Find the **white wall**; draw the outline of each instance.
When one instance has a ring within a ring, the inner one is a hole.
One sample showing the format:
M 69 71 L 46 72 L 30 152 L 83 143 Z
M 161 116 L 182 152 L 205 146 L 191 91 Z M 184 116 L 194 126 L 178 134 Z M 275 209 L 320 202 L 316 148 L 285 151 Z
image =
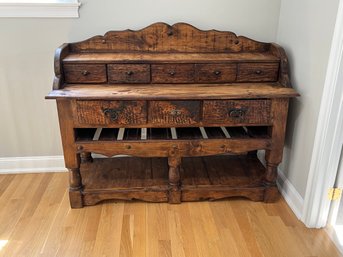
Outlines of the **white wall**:
M 53 74 L 53 57 L 55 48 L 65 42 L 79 41 L 98 34 L 102 34 L 109 30 L 139 29 L 154 22 L 163 21 L 171 24 L 182 21 L 190 23 L 202 29 L 230 30 L 239 34 L 263 41 L 276 41 L 280 4 L 280 0 L 210 0 L 115 0 L 83 0 L 79 19 L 54 19 L 0 18 L 0 157 L 61 155 L 62 153 L 55 105 L 54 101 L 44 100 L 44 96 L 51 90 Z
M 291 102 L 283 165 L 279 167 L 291 183 L 304 199 L 307 184 L 307 180 L 312 154 L 313 145 L 322 93 L 325 79 L 333 32 L 335 23 L 339 0 L 323 1 L 325 0 L 283 0 L 281 4 L 279 24 L 277 36 L 277 42 L 284 47 L 288 55 L 291 66 L 291 77 L 293 86 L 302 96 Z

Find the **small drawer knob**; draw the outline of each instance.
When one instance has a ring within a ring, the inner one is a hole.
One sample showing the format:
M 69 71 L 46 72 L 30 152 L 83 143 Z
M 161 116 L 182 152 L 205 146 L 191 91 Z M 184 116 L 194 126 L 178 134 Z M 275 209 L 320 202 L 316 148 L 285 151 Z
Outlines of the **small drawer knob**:
M 173 76 L 177 73 L 174 71 L 170 71 L 169 74 L 171 76 Z
M 133 75 L 134 72 L 130 70 L 131 71 L 127 71 L 126 74 L 129 76 Z
M 132 148 L 131 145 L 126 145 L 126 149 L 131 149 Z
M 90 72 L 86 70 L 82 70 L 84 71 L 81 71 L 81 74 L 84 76 L 86 76 L 90 74 Z
M 214 74 L 218 76 L 219 75 L 221 74 L 221 71 L 217 70 L 216 71 L 215 69 Z
M 261 70 L 257 70 L 254 72 L 258 75 L 259 75 L 263 72 Z

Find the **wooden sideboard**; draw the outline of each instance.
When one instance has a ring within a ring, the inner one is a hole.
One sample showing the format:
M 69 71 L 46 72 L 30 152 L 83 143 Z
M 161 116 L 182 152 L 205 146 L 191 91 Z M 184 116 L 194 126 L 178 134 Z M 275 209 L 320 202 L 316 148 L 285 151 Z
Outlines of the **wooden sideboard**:
M 145 201 L 179 203 L 183 201 L 213 200 L 236 196 L 245 197 L 255 201 L 273 202 L 279 197 L 276 185 L 277 167 L 282 159 L 289 99 L 299 95 L 290 86 L 287 57 L 283 49 L 276 44 L 258 42 L 232 33 L 213 30 L 202 31 L 188 24 L 178 23 L 171 26 L 163 23 L 157 23 L 138 31 L 111 31 L 102 36 L 97 36 L 81 42 L 65 44 L 56 50 L 55 61 L 55 77 L 52 92 L 45 98 L 56 99 L 65 161 L 70 174 L 70 203 L 74 209 L 109 199 L 130 200 L 137 199 Z M 257 157 L 257 150 L 266 150 L 264 167 Z M 133 157 L 92 158 L 92 152 L 106 156 L 128 155 Z

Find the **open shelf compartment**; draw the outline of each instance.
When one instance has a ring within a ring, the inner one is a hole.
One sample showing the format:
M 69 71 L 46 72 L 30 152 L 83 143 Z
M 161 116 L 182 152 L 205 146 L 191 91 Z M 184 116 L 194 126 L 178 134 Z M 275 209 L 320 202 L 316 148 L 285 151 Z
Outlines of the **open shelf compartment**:
M 167 158 L 148 158 L 126 157 L 116 157 L 114 158 L 96 159 L 91 163 L 85 163 L 81 164 L 81 174 L 84 187 L 82 191 L 85 205 L 92 205 L 103 200 L 113 199 L 126 200 L 132 200 L 136 199 L 153 202 L 168 202 L 168 167 Z M 182 158 L 180 169 L 181 185 L 180 183 L 181 197 L 181 201 L 215 200 L 235 196 L 239 196 L 258 201 L 262 200 L 264 192 L 263 179 L 266 170 L 257 158 L 253 158 L 247 155 L 234 156 L 230 155 L 222 155 L 220 156 L 194 157 L 188 157 Z

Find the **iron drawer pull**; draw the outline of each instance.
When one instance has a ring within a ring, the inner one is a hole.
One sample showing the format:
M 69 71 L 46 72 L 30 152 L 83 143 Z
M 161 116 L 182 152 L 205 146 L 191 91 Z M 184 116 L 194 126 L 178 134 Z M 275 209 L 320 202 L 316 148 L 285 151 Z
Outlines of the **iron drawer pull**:
M 90 72 L 86 70 L 82 70 L 84 71 L 81 71 L 81 74 L 84 76 L 86 76 L 90 74 Z
M 133 71 L 129 70 L 131 71 L 128 71 L 125 73 L 129 76 L 133 75 Z
M 171 76 L 173 76 L 177 73 L 174 71 L 170 71 L 169 74 Z
M 246 114 L 246 110 L 244 109 L 240 109 L 236 108 L 238 109 L 229 109 L 229 116 L 235 118 L 241 118 Z
M 219 75 L 221 74 L 221 71 L 217 70 L 213 72 L 214 74 L 218 76 Z
M 176 116 L 183 114 L 182 113 L 182 111 L 180 110 L 171 110 L 170 113 L 171 115 Z
M 115 109 L 105 108 L 107 109 L 103 109 L 103 114 L 104 112 L 105 116 L 109 117 L 111 121 L 115 121 L 117 120 L 119 115 L 119 111 Z

